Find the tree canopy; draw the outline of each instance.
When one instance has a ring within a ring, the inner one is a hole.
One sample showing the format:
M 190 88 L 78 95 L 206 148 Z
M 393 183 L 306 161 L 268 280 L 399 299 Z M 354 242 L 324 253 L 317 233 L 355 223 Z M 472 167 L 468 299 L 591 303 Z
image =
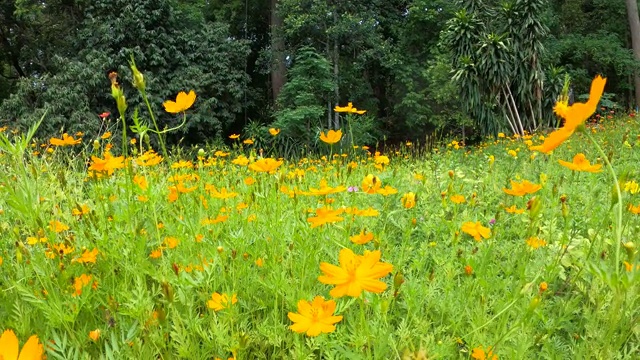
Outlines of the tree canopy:
M 597 73 L 607 77 L 606 104 L 623 110 L 636 108 L 634 77 L 640 63 L 634 58 L 627 6 L 623 2 L 608 0 L 457 0 L 378 0 L 341 2 L 324 0 L 219 1 L 185 0 L 141 0 L 134 3 L 122 0 L 0 1 L 0 123 L 26 128 L 47 111 L 48 116 L 40 131 L 50 133 L 81 131 L 95 134 L 103 125 L 98 113 L 117 111 L 109 90 L 108 72 L 118 71 L 131 109 L 138 107 L 143 118 L 147 109 L 130 82 L 129 60 L 132 55 L 147 81 L 151 106 L 157 114 L 160 127 L 171 127 L 181 120 L 162 111 L 161 103 L 180 91 L 193 89 L 199 96 L 186 125 L 170 142 L 200 143 L 257 126 L 283 128 L 283 135 L 302 145 L 311 145 L 318 130 L 342 128 L 343 120 L 332 108 L 351 102 L 368 111 L 367 136 L 362 142 L 418 140 L 437 134 L 465 131 L 469 134 L 521 133 L 554 125 L 556 121 L 551 109 L 563 85 L 565 77 L 569 76 L 576 98 L 587 92 L 590 81 Z

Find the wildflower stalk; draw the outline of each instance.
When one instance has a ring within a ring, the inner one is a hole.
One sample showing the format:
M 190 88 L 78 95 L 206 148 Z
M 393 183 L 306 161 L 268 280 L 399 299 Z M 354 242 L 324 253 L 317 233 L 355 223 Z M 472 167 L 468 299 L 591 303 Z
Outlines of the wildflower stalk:
M 163 156 L 167 157 L 167 151 L 166 146 L 163 139 L 162 134 L 159 129 L 155 116 L 151 108 L 150 103 L 147 96 L 145 91 L 144 90 L 140 90 L 140 92 L 146 105 L 153 123 L 156 130 L 156 134 L 158 135 L 158 139 L 163 152 Z M 186 122 L 186 112 L 184 116 Z
M 617 211 L 615 212 L 616 216 L 616 227 L 615 236 L 616 242 L 615 265 L 616 278 L 618 282 L 620 278 L 620 267 L 619 263 L 620 259 L 620 250 L 622 238 L 622 216 L 623 218 L 622 209 L 622 195 L 618 179 L 612 165 L 603 150 L 588 131 L 583 131 L 591 141 L 603 159 L 612 178 L 615 186 L 617 197 Z

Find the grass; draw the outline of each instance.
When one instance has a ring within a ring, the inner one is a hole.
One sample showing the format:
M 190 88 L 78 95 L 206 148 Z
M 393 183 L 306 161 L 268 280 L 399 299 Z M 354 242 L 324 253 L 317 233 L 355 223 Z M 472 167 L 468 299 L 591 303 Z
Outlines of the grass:
M 0 160 L 1 171 L 0 314 L 1 329 L 14 329 L 23 343 L 31 334 L 38 334 L 50 359 L 281 359 L 372 359 L 483 358 L 480 349 L 506 359 L 545 358 L 632 358 L 640 356 L 639 264 L 636 248 L 640 222 L 627 205 L 638 205 L 640 126 L 635 118 L 619 118 L 587 128 L 610 158 L 623 190 L 622 244 L 616 240 L 615 194 L 609 173 L 577 173 L 557 164 L 581 152 L 593 162 L 604 163 L 584 133 L 575 135 L 550 156 L 529 152 L 526 142 L 540 143 L 539 135 L 518 139 L 490 139 L 476 148 L 444 146 L 436 153 L 420 158 L 409 157 L 410 147 L 388 155 L 390 164 L 362 149 L 343 157 L 336 145 L 323 156 L 282 163 L 273 173 L 253 171 L 248 165 L 258 161 L 252 146 L 208 150 L 197 159 L 168 158 L 153 166 L 139 166 L 140 152 L 110 175 L 90 176 L 87 165 L 93 155 L 101 159 L 111 139 L 56 148 L 30 141 L 30 137 L 5 133 Z M 380 250 L 383 262 L 394 265 L 392 273 L 380 279 L 388 285 L 386 291 L 336 299 L 336 315 L 344 316 L 333 332 L 313 337 L 291 331 L 288 312 L 298 312 L 297 302 L 321 296 L 328 300 L 332 286 L 319 282 L 321 262 L 338 264 L 338 253 L 346 247 L 361 255 L 366 250 Z M 512 181 L 528 180 L 543 187 L 539 191 L 518 198 L 504 193 Z M 362 182 L 369 173 L 398 191 L 394 194 L 365 194 Z M 309 220 L 324 206 L 341 211 L 340 220 L 312 228 Z M 490 229 L 490 238 L 479 241 L 461 230 L 465 222 L 477 222 Z M 207 305 L 213 293 L 237 295 L 237 303 L 226 302 L 223 310 L 215 311 Z M 346 189 L 330 195 L 304 195 L 324 180 L 329 187 Z M 373 241 L 359 246 L 349 239 L 363 231 L 374 233 Z M 408 192 L 416 193 L 416 207 L 406 209 L 400 199 Z M 353 215 L 353 208 L 376 210 L 374 216 Z M 237 165 L 231 161 L 244 154 L 249 164 Z M 464 203 L 451 202 L 453 195 L 464 196 Z M 513 204 L 522 214 L 505 212 Z M 89 251 L 98 249 L 94 263 Z

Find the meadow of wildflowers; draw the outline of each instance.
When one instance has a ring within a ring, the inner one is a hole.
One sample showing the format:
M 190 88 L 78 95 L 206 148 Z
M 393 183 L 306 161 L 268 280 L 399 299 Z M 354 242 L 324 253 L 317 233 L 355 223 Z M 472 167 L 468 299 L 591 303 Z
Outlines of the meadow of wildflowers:
M 427 156 L 414 157 L 411 143 L 385 155 L 350 142 L 349 128 L 321 133 L 325 152 L 297 160 L 281 159 L 276 150 L 265 155 L 241 134 L 229 134 L 230 147 L 198 151 L 193 157 L 169 154 L 163 141 L 154 152 L 144 139 L 169 132 L 129 117 L 125 95 L 112 75 L 112 92 L 119 111 L 116 120 L 98 139 L 87 140 L 82 134 L 62 134 L 38 140 L 29 134 L 0 133 L 0 224 L 4 235 L 0 247 L 0 359 L 23 359 L 170 359 L 418 359 L 633 358 L 639 356 L 640 265 L 636 243 L 640 227 L 640 125 L 632 115 L 584 125 L 596 108 L 606 80 L 597 77 L 588 103 L 569 105 L 560 101 L 555 110 L 566 121 L 562 129 L 515 138 L 502 135 L 471 148 L 452 140 Z M 188 110 L 198 98 L 192 90 L 164 103 L 164 109 L 188 122 Z M 350 105 L 338 108 L 352 123 L 362 111 Z M 132 63 L 135 85 L 146 100 L 144 79 Z M 117 141 L 110 135 L 124 125 L 131 126 Z M 269 136 L 279 136 L 279 129 L 268 129 Z

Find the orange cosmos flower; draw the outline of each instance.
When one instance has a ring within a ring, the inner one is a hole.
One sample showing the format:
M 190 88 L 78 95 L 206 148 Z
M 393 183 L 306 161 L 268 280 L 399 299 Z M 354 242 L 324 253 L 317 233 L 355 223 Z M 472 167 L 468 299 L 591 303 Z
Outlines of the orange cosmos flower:
M 591 86 L 589 100 L 585 103 L 575 103 L 570 106 L 564 101 L 557 102 L 554 108 L 554 112 L 559 116 L 565 119 L 565 126 L 549 134 L 541 145 L 530 147 L 530 150 L 539 151 L 547 154 L 559 146 L 574 133 L 576 129 L 586 121 L 595 111 L 603 93 L 606 79 L 598 75 L 592 82 Z
M 633 204 L 629 204 L 628 210 L 632 213 L 638 215 L 640 214 L 640 205 L 634 206 Z
M 115 169 L 119 169 L 124 168 L 124 156 L 114 157 L 108 151 L 104 153 L 104 159 L 99 158 L 95 156 L 92 156 L 92 162 L 88 169 L 88 170 L 93 171 L 100 172 L 104 173 L 105 171 L 108 175 L 112 175 Z
M 356 255 L 349 249 L 345 248 L 340 251 L 339 256 L 339 266 L 334 265 L 324 262 L 320 263 L 320 268 L 324 275 L 317 277 L 320 282 L 326 284 L 337 285 L 330 291 L 330 295 L 335 298 L 346 296 L 359 297 L 363 290 L 375 293 L 382 293 L 388 286 L 379 279 L 389 274 L 394 269 L 391 264 L 380 262 L 381 252 L 378 250 L 371 252 L 365 251 L 364 255 Z
M 480 222 L 476 221 L 477 222 L 467 222 L 463 224 L 461 230 L 466 233 L 470 235 L 477 241 L 481 241 L 482 238 L 487 239 L 490 237 L 490 229 L 482 226 Z
M 144 191 L 145 190 L 148 188 L 148 183 L 145 177 L 140 175 L 135 175 L 133 179 L 133 183 L 135 183 L 140 189 Z
M 162 248 L 159 248 L 154 250 L 150 253 L 149 257 L 153 259 L 156 259 L 162 256 Z
M 211 297 L 211 298 L 207 303 L 207 307 L 215 311 L 219 311 L 229 307 L 230 306 L 237 303 L 237 297 L 234 293 L 229 300 L 229 294 L 221 294 L 214 292 Z
M 511 184 L 511 189 L 503 188 L 503 191 L 508 194 L 514 196 L 523 196 L 527 194 L 532 194 L 540 190 L 542 186 L 538 184 L 534 184 L 526 180 L 519 183 L 512 180 L 510 180 Z
M 415 208 L 416 204 L 416 197 L 415 193 L 411 192 L 404 194 L 401 199 L 402 206 L 407 209 Z
M 363 245 L 373 240 L 374 236 L 373 233 L 362 230 L 359 234 L 352 236 L 350 236 L 349 240 L 355 244 Z
M 85 250 L 81 256 L 72 260 L 72 262 L 77 262 L 82 264 L 85 263 L 94 263 L 96 262 L 96 258 L 99 252 L 97 248 L 92 249 L 94 250 L 88 251 L 90 250 Z
M 480 346 L 475 348 L 472 351 L 471 358 L 477 360 L 498 360 L 498 356 L 494 354 L 491 347 L 488 347 L 486 353 L 482 346 Z
M 23 346 L 22 351 L 19 351 L 19 342 L 13 330 L 5 330 L 0 337 L 0 359 L 9 360 L 40 359 L 44 359 L 44 351 L 43 346 L 39 341 L 37 335 L 32 335 Z
M 298 303 L 298 313 L 289 312 L 288 317 L 294 324 L 289 327 L 292 331 L 299 333 L 306 333 L 307 336 L 314 337 L 324 333 L 331 333 L 336 329 L 334 324 L 342 320 L 343 316 L 333 316 L 336 306 L 336 302 L 332 300 L 325 301 L 322 296 L 316 296 L 312 302 L 301 300 Z
M 569 162 L 561 160 L 557 160 L 561 165 L 566 167 L 574 171 L 590 172 L 592 173 L 601 172 L 602 164 L 591 165 L 589 161 L 583 153 L 579 153 L 573 157 L 573 162 Z
M 54 146 L 70 146 L 80 144 L 82 139 L 75 139 L 71 136 L 70 136 L 66 133 L 62 134 L 62 139 L 56 138 L 50 138 L 50 144 Z
M 153 150 L 150 150 L 139 156 L 136 160 L 136 164 L 143 167 L 152 166 L 159 164 L 162 160 L 163 158 L 155 153 Z
M 92 341 L 96 342 L 99 338 L 101 333 L 102 332 L 98 329 L 94 330 L 89 332 L 89 337 Z
M 269 133 L 273 136 L 275 136 L 279 134 L 281 130 L 279 129 L 274 128 L 270 128 L 269 131 Z
M 341 186 L 341 185 L 334 188 L 327 185 L 327 181 L 325 179 L 321 179 L 319 186 L 319 188 L 310 188 L 308 194 L 309 195 L 322 196 L 337 193 L 346 191 L 348 189 L 344 186 Z
M 83 274 L 80 276 L 75 278 L 73 288 L 74 286 L 75 291 L 73 295 L 74 297 L 79 296 L 83 293 L 82 292 L 83 288 L 91 282 L 92 276 L 92 275 Z
M 77 216 L 81 216 L 89 213 L 90 211 L 89 207 L 85 204 L 80 204 L 82 205 L 76 205 L 76 208 L 73 208 L 72 211 L 72 215 Z
M 335 106 L 334 109 L 335 112 L 344 113 L 348 113 L 361 114 L 359 115 L 366 113 L 366 110 L 359 110 L 353 106 L 352 102 L 348 102 L 348 105 L 345 107 Z
M 233 134 L 229 136 L 230 139 L 235 140 L 239 139 L 240 135 L 238 134 Z
M 50 230 L 55 232 L 58 233 L 69 230 L 69 227 L 59 221 L 55 220 L 51 220 L 49 223 L 49 228 Z
M 165 110 L 170 113 L 178 113 L 183 112 L 190 108 L 196 100 L 196 94 L 192 89 L 188 94 L 182 91 L 178 93 L 177 97 L 175 102 L 171 100 L 168 100 L 163 103 Z
M 276 169 L 283 164 L 282 160 L 279 161 L 272 158 L 263 158 L 249 165 L 249 169 L 250 169 L 256 172 L 266 172 L 271 174 L 275 173 Z
M 335 131 L 333 130 L 329 130 L 325 136 L 325 132 L 321 132 L 320 136 L 320 140 L 328 144 L 334 144 L 338 142 L 339 142 L 342 137 L 342 131 L 340 130 Z
M 324 207 L 316 209 L 316 216 L 308 218 L 307 221 L 311 224 L 311 228 L 315 228 L 325 224 L 338 222 L 344 220 L 344 218 L 339 216 L 344 212 L 344 209 L 340 209 L 334 210 L 328 207 Z

